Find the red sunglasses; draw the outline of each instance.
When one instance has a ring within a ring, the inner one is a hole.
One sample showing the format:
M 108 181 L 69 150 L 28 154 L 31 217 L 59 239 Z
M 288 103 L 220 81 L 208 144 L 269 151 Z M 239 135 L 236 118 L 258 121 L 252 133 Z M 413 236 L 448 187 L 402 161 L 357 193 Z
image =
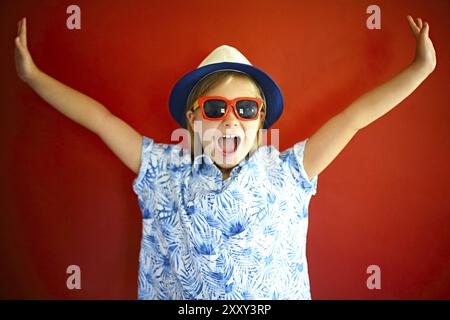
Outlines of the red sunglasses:
M 228 115 L 231 106 L 237 119 L 245 121 L 256 120 L 261 110 L 263 103 L 263 99 L 252 97 L 241 97 L 230 100 L 220 96 L 204 96 L 198 98 L 193 104 L 192 110 L 195 111 L 198 107 L 201 110 L 203 118 L 207 120 L 211 120 L 215 121 L 224 119 Z

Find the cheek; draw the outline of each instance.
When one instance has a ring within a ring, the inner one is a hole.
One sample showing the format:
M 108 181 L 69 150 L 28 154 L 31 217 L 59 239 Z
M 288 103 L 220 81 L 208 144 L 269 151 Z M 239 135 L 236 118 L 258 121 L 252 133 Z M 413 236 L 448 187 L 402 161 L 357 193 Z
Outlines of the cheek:
M 257 123 L 248 124 L 244 127 L 246 138 L 246 144 L 251 144 L 256 139 L 258 132 L 259 126 L 259 122 L 255 122 Z
M 216 133 L 218 129 L 218 122 L 201 119 L 198 123 L 198 128 L 196 128 L 196 132 L 200 135 L 202 142 L 204 145 L 208 144 L 212 142 L 212 138 Z
M 195 122 L 203 122 L 203 119 L 201 114 L 199 110 L 197 110 L 194 112 L 194 116 L 193 118 Z

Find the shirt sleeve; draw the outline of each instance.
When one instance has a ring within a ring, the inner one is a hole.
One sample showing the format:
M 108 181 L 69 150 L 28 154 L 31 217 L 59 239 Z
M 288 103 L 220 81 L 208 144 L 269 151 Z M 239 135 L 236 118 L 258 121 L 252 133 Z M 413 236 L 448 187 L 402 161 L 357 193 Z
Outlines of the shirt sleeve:
M 144 136 L 142 140 L 141 153 L 141 160 L 138 175 L 134 180 L 132 186 L 133 186 L 133 190 L 138 196 L 142 197 L 149 189 L 153 189 L 156 182 L 166 170 L 168 158 L 171 154 L 171 145 L 157 143 L 150 138 Z
M 306 139 L 297 143 L 290 149 L 286 150 L 287 156 L 287 161 L 291 172 L 294 178 L 306 192 L 312 195 L 316 194 L 317 190 L 318 174 L 310 179 L 307 174 L 305 170 L 303 161 L 304 159 L 304 152 L 306 144 L 309 139 Z

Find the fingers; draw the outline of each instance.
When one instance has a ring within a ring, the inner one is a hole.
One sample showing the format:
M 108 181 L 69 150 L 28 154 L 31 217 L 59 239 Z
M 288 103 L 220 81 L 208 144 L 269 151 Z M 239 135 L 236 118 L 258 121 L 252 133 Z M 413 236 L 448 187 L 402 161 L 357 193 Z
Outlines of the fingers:
M 419 18 L 416 18 L 416 24 L 419 28 L 421 30 L 423 26 L 423 24 L 421 18 L 417 17 Z
M 429 37 L 429 25 L 426 21 L 421 31 L 421 35 L 426 38 Z
M 21 30 L 21 34 L 20 35 L 21 41 L 26 48 L 27 46 L 27 35 L 26 20 L 25 16 L 22 20 Z
M 18 24 L 17 35 L 14 40 L 15 40 L 15 44 L 18 49 L 20 50 L 21 48 L 20 36 L 22 27 L 22 20 L 24 19 L 22 19 L 18 21 L 17 26 Z
M 16 47 L 20 49 L 21 46 L 20 39 L 19 37 L 15 37 L 15 43 Z
M 420 30 L 416 23 L 412 17 L 408 15 L 407 18 L 409 25 L 409 26 L 415 37 L 418 37 L 419 33 L 420 35 Z
M 416 38 L 422 35 L 426 37 L 429 35 L 429 26 L 427 22 L 423 22 L 421 18 L 419 18 L 419 17 L 414 20 L 409 14 L 407 18 L 410 28 Z
M 26 52 L 26 50 L 21 42 L 19 37 L 16 37 L 15 39 L 15 43 L 16 47 L 19 51 L 22 56 L 24 56 Z
M 18 25 L 17 37 L 19 38 L 20 44 L 24 46 L 25 47 L 27 47 L 26 27 L 26 18 L 21 18 L 23 19 L 19 20 Z

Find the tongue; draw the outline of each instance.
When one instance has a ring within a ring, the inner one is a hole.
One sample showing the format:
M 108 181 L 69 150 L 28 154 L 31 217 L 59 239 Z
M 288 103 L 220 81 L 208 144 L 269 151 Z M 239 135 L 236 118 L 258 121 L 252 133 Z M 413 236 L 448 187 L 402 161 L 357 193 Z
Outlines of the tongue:
M 220 146 L 224 152 L 225 153 L 230 153 L 235 151 L 235 147 L 236 147 L 234 138 L 222 138 L 220 139 L 219 139 L 221 146 Z

